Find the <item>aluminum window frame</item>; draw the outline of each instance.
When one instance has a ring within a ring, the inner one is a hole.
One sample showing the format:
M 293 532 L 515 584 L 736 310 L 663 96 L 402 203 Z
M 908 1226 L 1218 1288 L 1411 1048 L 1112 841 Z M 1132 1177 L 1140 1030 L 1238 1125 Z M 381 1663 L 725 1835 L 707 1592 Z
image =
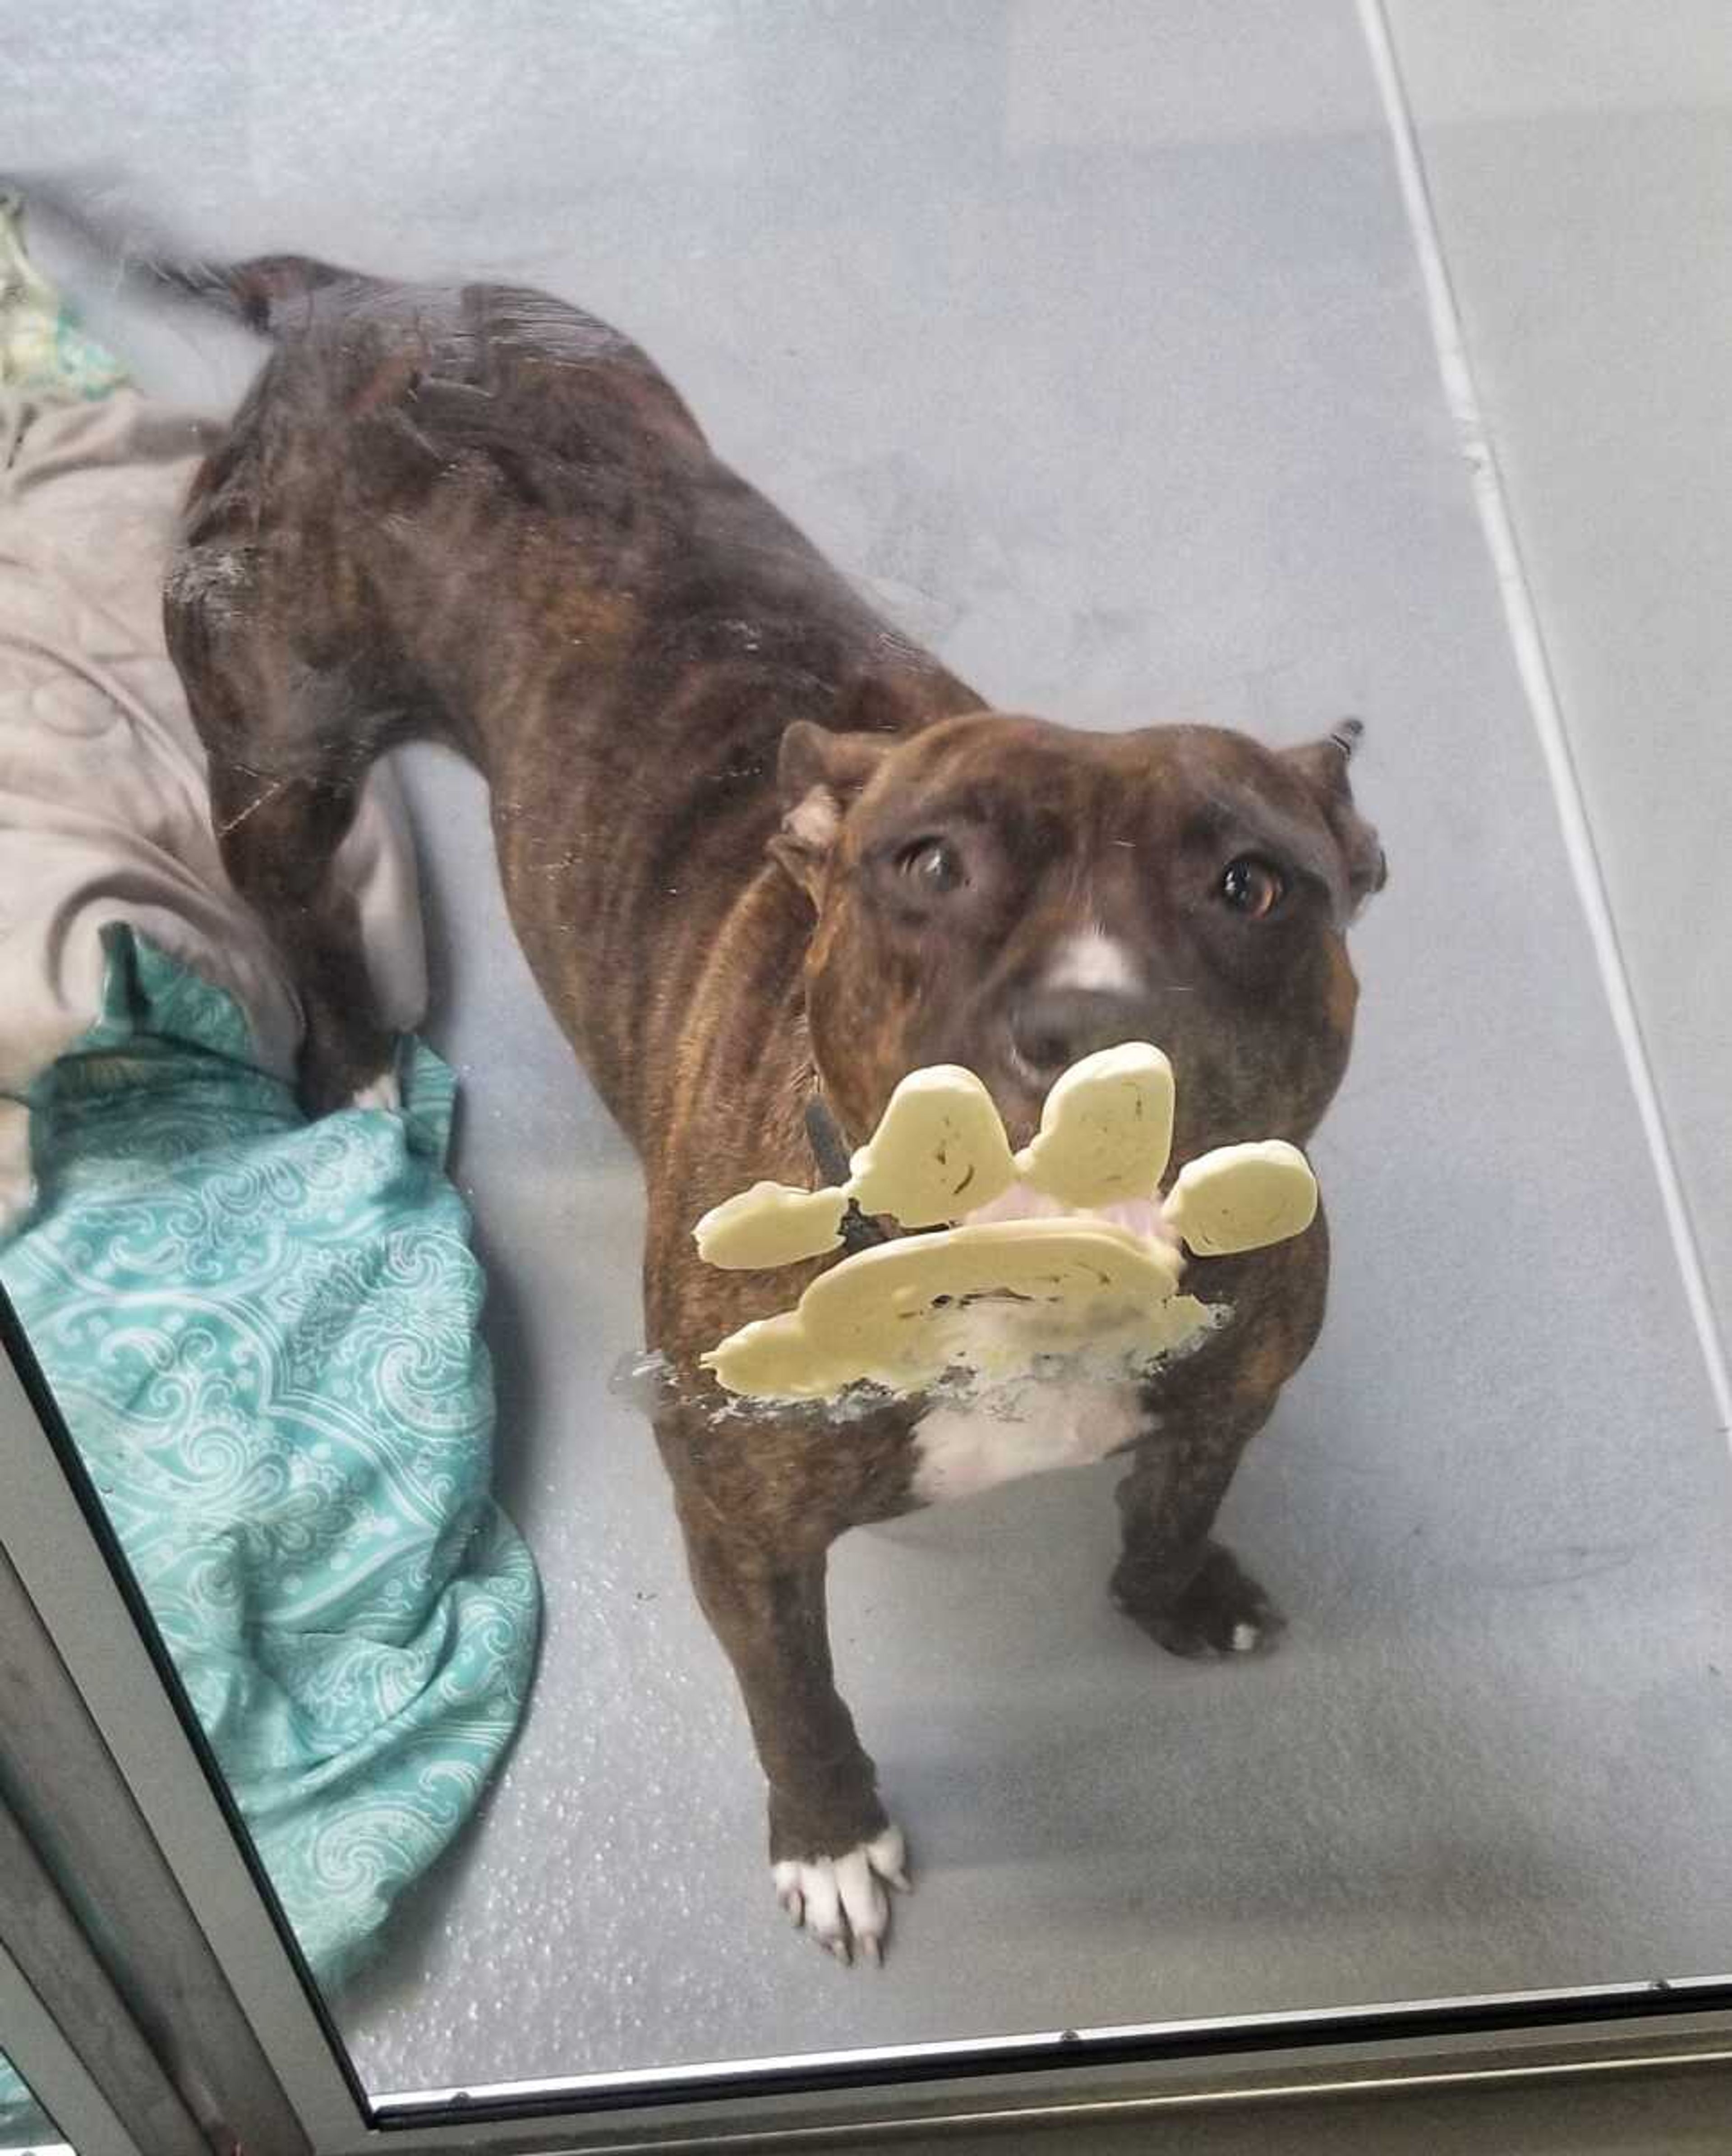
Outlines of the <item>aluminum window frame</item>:
M 59 2139 L 29 2145 L 31 2156 L 59 2156 L 63 2148 L 75 2156 L 154 2156 L 134 2138 L 73 2046 L 50 2007 L 44 2001 L 5 1945 L 0 1943 L 0 2046 L 48 2118 Z

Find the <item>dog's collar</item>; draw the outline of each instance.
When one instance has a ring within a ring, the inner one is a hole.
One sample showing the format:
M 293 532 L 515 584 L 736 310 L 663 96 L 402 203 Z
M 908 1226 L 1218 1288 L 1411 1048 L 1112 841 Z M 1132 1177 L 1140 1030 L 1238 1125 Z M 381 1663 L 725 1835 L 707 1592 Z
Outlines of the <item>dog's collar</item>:
M 849 1153 L 841 1131 L 820 1092 L 814 1091 L 807 1100 L 804 1112 L 805 1127 L 812 1153 L 825 1183 L 835 1188 L 848 1183 L 851 1170 Z M 890 1232 L 876 1219 L 866 1215 L 851 1199 L 839 1227 L 842 1243 L 851 1255 L 892 1240 Z

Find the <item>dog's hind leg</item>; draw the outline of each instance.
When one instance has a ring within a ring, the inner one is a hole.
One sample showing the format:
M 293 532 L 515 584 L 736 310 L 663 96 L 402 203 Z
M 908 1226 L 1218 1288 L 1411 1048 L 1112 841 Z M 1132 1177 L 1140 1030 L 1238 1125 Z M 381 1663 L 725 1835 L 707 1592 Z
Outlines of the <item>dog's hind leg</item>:
M 356 899 L 335 871 L 336 857 L 355 819 L 367 773 L 405 705 L 388 640 L 342 619 L 341 559 L 304 542 L 304 522 L 290 516 L 239 542 L 214 511 L 181 550 L 165 591 L 164 627 L 194 723 L 208 752 L 212 827 L 229 880 L 260 917 L 283 960 L 303 1006 L 301 1096 L 314 1115 L 349 1104 L 393 1106 L 395 1038 L 382 1020 L 371 986 Z M 249 506 L 258 490 L 252 481 L 239 496 Z
M 305 1025 L 300 1075 L 302 1101 L 311 1115 L 349 1105 L 394 1106 L 394 1037 L 380 1018 L 369 977 L 355 896 L 332 872 L 335 857 L 354 819 L 364 775 L 351 772 L 270 773 L 213 757 L 210 772 L 213 824 L 225 868 L 236 889 L 259 914 L 290 969 L 302 1005 Z

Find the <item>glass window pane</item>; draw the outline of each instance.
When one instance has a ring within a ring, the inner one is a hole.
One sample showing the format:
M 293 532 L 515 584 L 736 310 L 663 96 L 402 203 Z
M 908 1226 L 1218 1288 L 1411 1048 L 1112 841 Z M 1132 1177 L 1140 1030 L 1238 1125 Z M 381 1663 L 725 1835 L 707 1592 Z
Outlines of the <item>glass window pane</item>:
M 1732 1886 L 1724 1313 L 1724 878 L 1674 819 L 1724 797 L 1724 503 L 1673 553 L 1657 538 L 1707 445 L 1656 420 L 1657 321 L 1714 321 L 1668 220 L 1724 185 L 1715 131 L 1625 112 L 1588 44 L 1505 38 L 1506 79 L 1459 83 L 1397 5 L 1391 53 L 1353 4 L 665 5 L 486 10 L 463 0 L 409 38 L 392 13 L 237 11 L 221 28 L 20 26 L 25 165 L 44 175 L 4 286 L 8 544 L 0 588 L 0 1274 L 309 1964 L 375 2094 L 1723 1974 Z M 1624 503 L 1596 474 L 1651 426 L 1672 475 L 1637 550 L 1682 663 L 1648 701 L 1647 629 L 1627 608 Z M 1637 300 L 1586 275 L 1621 247 L 1643 272 Z

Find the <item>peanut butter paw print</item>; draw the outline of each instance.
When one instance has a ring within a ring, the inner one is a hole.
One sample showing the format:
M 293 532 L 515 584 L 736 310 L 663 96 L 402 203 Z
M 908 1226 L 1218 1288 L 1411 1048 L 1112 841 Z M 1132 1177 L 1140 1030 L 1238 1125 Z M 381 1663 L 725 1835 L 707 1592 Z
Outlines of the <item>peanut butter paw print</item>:
M 1159 1189 L 1169 1164 L 1175 1092 L 1171 1066 L 1158 1049 L 1139 1042 L 1102 1050 L 1072 1066 L 1051 1088 L 1035 1140 L 1014 1153 L 988 1090 L 971 1071 L 946 1065 L 913 1072 L 897 1086 L 871 1141 L 852 1156 L 847 1183 L 813 1192 L 762 1182 L 703 1215 L 694 1231 L 701 1256 L 721 1268 L 760 1269 L 809 1260 L 840 1249 L 850 1204 L 927 1232 L 856 1252 L 818 1276 L 791 1310 L 738 1328 L 702 1358 L 725 1391 L 763 1402 L 822 1400 L 861 1383 L 899 1394 L 1010 1382 L 1041 1374 L 1074 1358 L 1128 1375 L 1192 1344 L 1231 1314 L 1180 1291 L 1185 1250 L 1204 1258 L 1251 1250 L 1304 1232 L 1317 1214 L 1317 1184 L 1303 1152 L 1281 1140 L 1219 1148 L 1185 1165 L 1164 1202 Z

